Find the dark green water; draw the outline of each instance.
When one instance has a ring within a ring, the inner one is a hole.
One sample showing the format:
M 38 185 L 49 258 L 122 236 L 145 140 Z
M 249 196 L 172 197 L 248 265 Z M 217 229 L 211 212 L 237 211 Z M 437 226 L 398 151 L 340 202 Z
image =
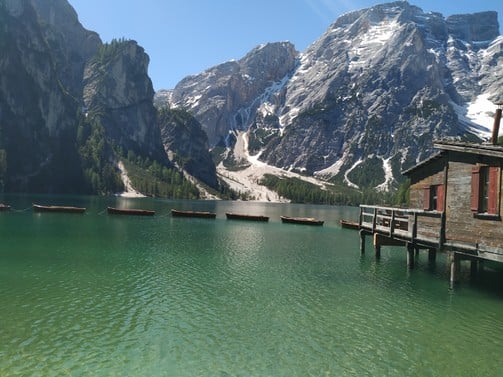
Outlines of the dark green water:
M 360 257 L 357 232 L 339 228 L 339 218 L 357 218 L 356 208 L 225 202 L 179 202 L 144 199 L 33 197 L 1 197 L 22 212 L 0 213 L 0 376 L 395 376 L 500 376 L 503 366 L 503 273 L 487 269 L 477 277 L 470 277 L 469 265 L 463 265 L 462 282 L 453 290 L 449 289 L 446 257 L 440 254 L 435 265 L 428 264 L 427 255 L 421 254 L 414 270 L 407 270 L 404 248 L 383 248 L 380 260 L 376 260 L 368 244 L 366 256 Z M 33 202 L 87 206 L 86 215 L 33 213 L 29 205 Z M 124 205 L 158 210 L 154 218 L 111 216 L 102 211 L 109 205 Z M 217 211 L 217 220 L 172 218 L 168 213 L 171 208 Z M 281 224 L 279 215 L 315 216 L 326 220 L 324 227 Z M 269 224 L 225 220 L 225 211 L 270 215 Z

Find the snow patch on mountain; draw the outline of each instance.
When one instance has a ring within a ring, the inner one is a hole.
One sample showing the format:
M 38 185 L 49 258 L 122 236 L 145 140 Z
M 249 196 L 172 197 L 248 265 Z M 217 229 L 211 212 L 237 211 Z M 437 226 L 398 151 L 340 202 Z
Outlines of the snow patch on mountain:
M 348 176 L 351 172 L 353 170 L 364 161 L 360 157 L 344 174 L 344 183 L 345 183 L 350 187 L 354 188 L 359 189 L 359 186 L 355 184 L 349 180 Z
M 384 173 L 385 173 L 385 181 L 381 184 L 375 187 L 379 191 L 388 191 L 394 182 L 395 181 L 393 175 L 392 167 L 390 162 L 392 158 L 392 157 L 387 158 L 381 157 L 377 157 L 382 160 Z
M 456 112 L 460 120 L 470 132 L 484 139 L 488 138 L 491 136 L 495 105 L 492 101 L 488 100 L 493 95 L 485 93 L 478 96 L 472 101 L 463 106 L 452 103 L 451 104 Z
M 248 148 L 248 134 L 245 132 L 237 132 L 237 140 L 233 150 L 235 159 L 248 161 L 249 165 L 247 168 L 237 171 L 226 169 L 222 162 L 217 167 L 217 172 L 220 178 L 224 180 L 233 190 L 243 193 L 247 193 L 251 200 L 266 202 L 289 202 L 289 200 L 281 197 L 275 192 L 260 184 L 260 180 L 267 174 L 269 174 L 281 177 L 297 178 L 318 186 L 323 189 L 327 189 L 330 184 L 312 177 L 308 177 L 289 171 L 273 166 L 259 160 L 260 154 L 250 155 Z
M 395 19 L 390 21 L 384 21 L 374 25 L 370 26 L 369 30 L 359 38 L 352 42 L 352 47 L 349 51 L 348 56 L 350 61 L 349 68 L 350 72 L 363 68 L 370 64 L 378 49 L 385 48 L 386 44 L 395 34 L 400 32 L 400 25 Z

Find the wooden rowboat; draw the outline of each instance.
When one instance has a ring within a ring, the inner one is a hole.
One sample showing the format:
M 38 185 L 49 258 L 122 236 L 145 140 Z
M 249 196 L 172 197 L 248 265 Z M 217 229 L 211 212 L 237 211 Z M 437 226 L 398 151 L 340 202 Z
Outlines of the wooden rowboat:
M 348 221 L 350 220 L 345 220 L 341 219 L 340 222 L 342 228 L 358 230 L 360 229 L 360 226 L 358 222 Z
M 153 216 L 156 212 L 152 210 L 136 209 L 123 209 L 111 207 L 107 207 L 107 211 L 109 214 L 124 215 L 146 216 Z
M 10 205 L 5 205 L 7 204 L 0 203 L 0 212 L 4 211 L 8 211 L 12 208 L 11 207 Z
M 293 217 L 281 216 L 281 219 L 283 223 L 290 223 L 308 225 L 315 225 L 320 226 L 324 224 L 324 221 L 319 219 L 311 218 L 297 217 Z
M 227 219 L 238 220 L 243 220 L 256 221 L 265 222 L 269 221 L 269 217 L 266 216 L 256 215 L 240 214 L 234 213 L 226 213 L 226 215 Z
M 216 218 L 216 213 L 211 212 L 197 211 L 185 211 L 173 209 L 172 208 L 171 213 L 173 217 L 187 217 L 208 218 Z
M 53 212 L 74 213 L 84 213 L 86 210 L 86 208 L 69 206 L 51 206 L 53 205 L 48 206 L 33 204 L 33 208 L 35 212 Z

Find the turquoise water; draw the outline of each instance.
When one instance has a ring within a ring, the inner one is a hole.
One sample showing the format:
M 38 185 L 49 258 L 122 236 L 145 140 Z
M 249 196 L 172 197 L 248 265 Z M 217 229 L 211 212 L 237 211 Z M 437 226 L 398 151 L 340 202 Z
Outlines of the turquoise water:
M 435 264 L 430 264 L 426 254 L 421 254 L 414 270 L 407 270 L 405 249 L 383 247 L 380 260 L 375 260 L 369 238 L 366 255 L 360 257 L 358 233 L 338 227 L 339 218 L 356 219 L 357 208 L 228 202 L 199 202 L 146 199 L 35 197 L 15 196 L 0 198 L 22 211 L 0 214 L 0 376 L 374 376 L 501 376 L 503 335 L 503 273 L 487 269 L 473 278 L 468 265 L 463 265 L 461 283 L 453 290 L 449 288 L 445 255 L 439 255 Z M 88 208 L 86 215 L 33 213 L 30 203 L 80 205 Z M 154 218 L 111 216 L 102 211 L 109 205 L 154 209 L 158 212 Z M 170 208 L 217 211 L 216 220 L 173 218 L 169 215 Z M 279 215 L 322 217 L 326 222 L 323 227 L 281 224 Z M 225 211 L 270 215 L 270 223 L 260 223 L 225 220 Z

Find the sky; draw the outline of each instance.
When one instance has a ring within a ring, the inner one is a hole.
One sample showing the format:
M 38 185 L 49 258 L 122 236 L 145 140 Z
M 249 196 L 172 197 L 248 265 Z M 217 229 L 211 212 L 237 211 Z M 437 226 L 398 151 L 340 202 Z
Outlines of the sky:
M 351 0 L 127 0 L 68 0 L 78 14 L 81 24 L 87 29 L 97 32 L 105 43 L 115 38 L 135 39 L 150 57 L 149 72 L 155 90 L 174 88 L 176 84 L 186 76 L 199 73 L 213 66 L 227 61 L 240 59 L 256 46 L 270 42 L 291 41 L 298 51 L 303 51 L 323 34 L 328 27 L 342 14 L 389 1 Z M 503 23 L 503 0 L 417 0 L 408 2 L 428 12 L 439 12 L 445 16 L 491 10 L 497 11 L 501 31 Z

